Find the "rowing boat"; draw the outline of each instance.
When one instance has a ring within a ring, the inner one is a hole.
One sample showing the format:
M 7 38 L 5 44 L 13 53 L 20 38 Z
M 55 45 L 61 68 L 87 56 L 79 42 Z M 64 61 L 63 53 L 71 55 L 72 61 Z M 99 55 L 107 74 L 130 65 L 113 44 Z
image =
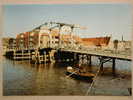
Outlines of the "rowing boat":
M 87 72 L 80 72 L 79 70 L 73 69 L 67 69 L 66 74 L 67 75 L 73 78 L 80 80 L 89 80 L 87 81 L 92 80 L 95 75 L 95 74 Z

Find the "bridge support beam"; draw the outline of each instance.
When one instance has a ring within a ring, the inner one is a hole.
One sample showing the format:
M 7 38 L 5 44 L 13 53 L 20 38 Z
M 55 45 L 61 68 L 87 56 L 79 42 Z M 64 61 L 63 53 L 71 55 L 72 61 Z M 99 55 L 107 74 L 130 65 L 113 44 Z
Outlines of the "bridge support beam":
M 103 72 L 103 64 L 107 62 L 108 62 L 114 58 L 101 57 L 99 57 L 100 63 L 100 70 L 102 74 Z
M 103 71 L 103 63 L 101 63 L 100 70 L 102 73 Z
M 23 60 L 24 56 L 24 50 L 22 50 L 22 59 L 20 60 Z
M 115 76 L 116 74 L 116 70 L 115 65 L 116 67 L 115 60 L 117 59 L 113 58 L 101 57 L 99 57 L 100 63 L 101 63 L 100 68 L 101 66 L 100 71 L 103 72 L 103 64 L 110 61 L 111 59 L 112 65 L 112 75 Z
M 92 66 L 91 59 L 91 55 L 89 55 L 89 66 L 91 67 Z
M 115 77 L 116 74 L 115 69 L 115 58 L 112 58 L 112 73 Z

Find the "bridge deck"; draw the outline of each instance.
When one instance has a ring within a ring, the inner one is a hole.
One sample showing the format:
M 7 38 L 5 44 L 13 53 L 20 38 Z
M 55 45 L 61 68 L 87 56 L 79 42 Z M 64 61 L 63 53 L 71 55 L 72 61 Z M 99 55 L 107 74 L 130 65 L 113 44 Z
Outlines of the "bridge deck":
M 70 50 L 66 49 L 60 49 L 63 51 L 72 52 L 84 54 L 88 54 L 94 56 L 100 56 L 105 57 L 114 58 L 122 60 L 126 60 L 131 61 L 132 60 L 131 53 L 129 52 L 123 52 L 125 51 L 121 52 L 120 51 L 118 52 L 111 51 L 99 50 L 74 50 L 70 49 L 72 50 L 68 49 Z
M 120 51 L 116 52 L 113 50 L 101 50 L 87 49 L 82 50 L 84 49 L 77 49 L 79 50 L 73 49 L 68 48 L 70 49 L 67 48 L 61 48 L 61 51 L 72 52 L 78 53 L 81 54 L 86 54 L 94 56 L 100 56 L 105 57 L 118 59 L 122 60 L 126 60 L 131 61 L 132 59 L 132 55 L 130 54 L 132 54 L 130 50 L 130 52 L 128 51 Z M 57 48 L 53 48 L 57 50 L 59 49 Z M 31 49 L 34 50 L 35 50 L 35 48 Z M 26 50 L 28 49 L 24 49 L 22 50 Z M 10 50 L 13 51 L 15 50 Z

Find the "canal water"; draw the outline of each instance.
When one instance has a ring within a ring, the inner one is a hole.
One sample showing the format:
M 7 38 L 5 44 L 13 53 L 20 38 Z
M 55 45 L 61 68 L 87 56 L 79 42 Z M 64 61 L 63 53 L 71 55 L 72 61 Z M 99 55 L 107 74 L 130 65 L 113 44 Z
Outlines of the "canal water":
M 29 61 L 15 61 L 4 58 L 2 64 L 3 68 L 3 95 L 5 96 L 16 95 L 31 95 L 54 96 L 71 96 L 75 95 L 80 96 L 86 95 L 86 94 L 91 83 L 79 80 L 74 79 L 66 76 L 65 71 L 66 73 L 66 67 L 69 66 L 73 66 L 73 64 L 71 63 L 49 63 L 37 65 L 36 64 L 32 64 L 31 65 Z M 114 78 L 111 73 L 111 63 L 108 63 L 104 65 L 105 72 L 104 75 L 99 76 L 97 80 L 98 80 L 92 89 L 92 91 L 87 95 L 129 95 L 128 91 L 127 90 L 128 87 L 131 88 L 131 62 L 125 61 L 117 61 L 116 65 L 117 69 L 117 72 L 118 76 Z M 93 72 L 96 72 L 98 63 L 97 62 L 97 58 L 93 58 L 92 67 L 87 66 L 87 68 L 93 70 Z M 116 85 L 120 85 L 117 88 Z

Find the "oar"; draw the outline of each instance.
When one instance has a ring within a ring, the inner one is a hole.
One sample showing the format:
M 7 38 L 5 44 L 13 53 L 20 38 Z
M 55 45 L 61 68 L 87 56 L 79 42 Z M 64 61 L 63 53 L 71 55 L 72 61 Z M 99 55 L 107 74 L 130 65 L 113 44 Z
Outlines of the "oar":
M 79 71 L 79 69 L 75 71 L 70 74 L 71 75 L 65 76 L 68 78 L 69 77 L 78 71 Z
M 101 69 L 101 66 L 102 62 L 98 65 L 100 66 L 92 82 L 85 95 L 88 95 L 90 92 L 94 84 L 94 82 L 95 82 L 98 75 Z

